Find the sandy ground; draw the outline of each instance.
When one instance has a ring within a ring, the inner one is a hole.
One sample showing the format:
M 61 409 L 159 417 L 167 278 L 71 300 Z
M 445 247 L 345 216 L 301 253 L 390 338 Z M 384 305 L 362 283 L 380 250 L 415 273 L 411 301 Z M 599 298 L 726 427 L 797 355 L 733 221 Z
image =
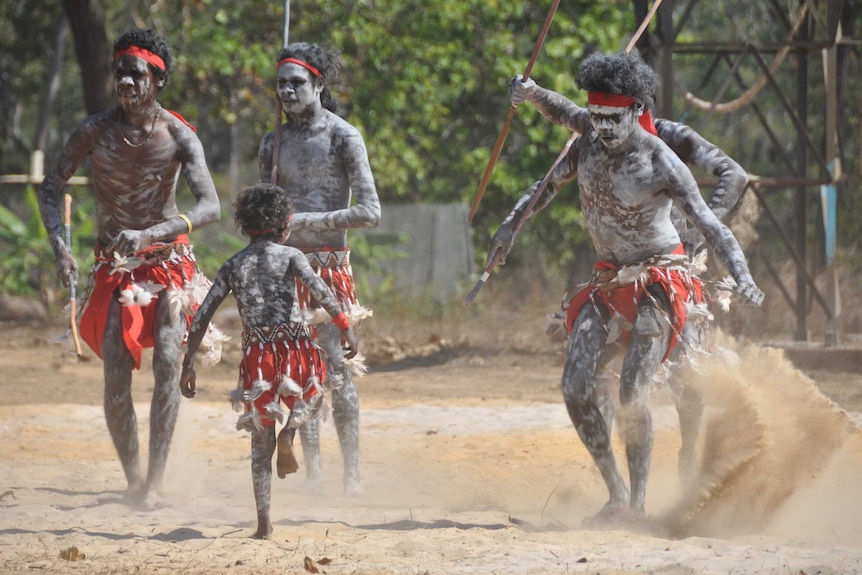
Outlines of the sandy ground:
M 862 377 L 839 362 L 803 373 L 795 370 L 778 350 L 726 341 L 725 350 L 700 365 L 709 406 L 700 448 L 700 473 L 683 486 L 675 472 L 679 439 L 675 412 L 666 390 L 659 388 L 652 394 L 656 437 L 647 504 L 650 525 L 599 531 L 581 528 L 582 519 L 596 513 L 607 499 L 603 483 L 570 424 L 558 390 L 562 354 L 557 352 L 465 350 L 436 339 L 419 352 L 382 353 L 387 343 L 368 331 L 372 370 L 358 382 L 362 408 L 362 469 L 366 495 L 345 499 L 340 489 L 341 463 L 332 421 L 323 426 L 324 493 L 314 495 L 305 490 L 303 471 L 273 483 L 274 536 L 269 542 L 250 539 L 255 523 L 247 433 L 234 430 L 236 415 L 223 397 L 235 384 L 236 349 L 229 348 L 221 366 L 198 369 L 198 398 L 183 399 L 165 486 L 166 509 L 142 513 L 121 503 L 125 481 L 107 431 L 101 406 L 101 361 L 79 361 L 54 339 L 64 331 L 55 324 L 5 323 L 0 328 L 0 394 L 0 573 L 150 573 L 231 574 L 316 572 L 338 574 L 553 573 L 774 574 L 862 573 L 862 412 Z M 136 373 L 135 396 L 142 442 L 146 446 L 151 371 Z

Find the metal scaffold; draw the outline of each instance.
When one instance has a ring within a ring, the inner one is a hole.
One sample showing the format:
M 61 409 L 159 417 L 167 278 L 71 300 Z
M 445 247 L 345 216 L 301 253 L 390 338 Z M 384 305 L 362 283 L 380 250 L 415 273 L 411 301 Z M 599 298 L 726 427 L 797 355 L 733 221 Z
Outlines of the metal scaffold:
M 862 40 L 845 37 L 845 29 L 852 29 L 853 14 L 849 0 L 805 0 L 789 4 L 768 0 L 756 3 L 765 35 L 733 39 L 735 9 L 751 11 L 755 4 L 707 3 L 696 0 L 665 0 L 659 8 L 655 29 L 640 38 L 637 47 L 642 55 L 659 73 L 663 88 L 657 98 L 658 115 L 666 118 L 699 117 L 698 131 L 722 115 L 729 115 L 743 134 L 758 130 L 757 144 L 765 143 L 769 157 L 774 159 L 774 173 L 752 173 L 747 192 L 755 195 L 763 216 L 758 226 L 767 228 L 780 242 L 795 272 L 790 282 L 777 271 L 772 254 L 769 258 L 758 241 L 753 254 L 775 283 L 795 316 L 795 340 L 809 340 L 808 320 L 812 307 L 819 308 L 826 320 L 825 345 L 839 344 L 838 321 L 841 311 L 835 262 L 836 240 L 836 197 L 843 183 L 842 164 L 847 136 L 846 78 L 849 61 L 862 44 Z M 710 40 L 699 40 L 698 11 L 708 9 L 726 16 L 726 34 L 708 34 Z M 649 0 L 633 0 L 636 22 L 649 10 Z M 687 65 L 686 82 L 699 77 L 698 85 L 689 90 L 674 71 Z M 790 199 L 781 218 L 774 205 L 783 194 Z M 822 84 L 812 91 L 815 73 L 822 73 Z M 792 126 L 792 137 L 788 138 L 786 126 Z M 692 74 L 692 61 L 698 66 Z

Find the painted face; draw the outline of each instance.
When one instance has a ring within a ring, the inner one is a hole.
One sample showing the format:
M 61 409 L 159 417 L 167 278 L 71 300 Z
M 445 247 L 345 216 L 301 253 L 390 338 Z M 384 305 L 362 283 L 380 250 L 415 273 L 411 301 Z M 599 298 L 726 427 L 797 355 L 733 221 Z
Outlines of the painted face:
M 114 73 L 115 91 L 121 105 L 125 108 L 141 107 L 155 100 L 158 89 L 163 82 L 163 78 L 156 78 L 145 60 L 125 53 L 114 61 Z
M 277 95 L 286 114 L 299 114 L 311 110 L 320 105 L 320 94 L 323 88 L 323 83 L 317 81 L 310 71 L 303 67 L 289 62 L 280 66 L 277 73 Z
M 601 141 L 609 149 L 615 149 L 624 143 L 639 125 L 638 120 L 639 114 L 636 106 L 618 107 L 589 104 L 588 108 L 592 125 Z

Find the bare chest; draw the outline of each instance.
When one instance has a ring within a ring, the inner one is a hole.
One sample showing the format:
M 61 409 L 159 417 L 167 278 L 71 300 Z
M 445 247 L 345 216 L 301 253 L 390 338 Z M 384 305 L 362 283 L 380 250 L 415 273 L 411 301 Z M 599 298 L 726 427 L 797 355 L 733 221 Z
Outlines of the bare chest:
M 655 181 L 652 163 L 638 154 L 628 154 L 624 157 L 614 157 L 601 153 L 582 153 L 579 160 L 579 181 L 582 209 L 587 217 L 610 217 L 624 221 L 643 211 L 649 212 L 659 209 L 670 202 L 669 197 L 661 193 Z
M 107 131 L 96 143 L 91 153 L 92 171 L 95 185 L 99 188 L 110 190 L 111 194 L 118 196 L 160 194 L 175 188 L 180 166 L 176 146 L 172 139 L 160 133 L 140 146 L 133 146 L 125 142 L 120 131 L 116 129 Z
M 291 132 L 283 133 L 279 144 L 278 165 L 278 182 L 290 195 L 297 212 L 326 212 L 348 207 L 350 202 L 350 185 L 338 141 L 326 131 L 311 134 L 299 132 Z

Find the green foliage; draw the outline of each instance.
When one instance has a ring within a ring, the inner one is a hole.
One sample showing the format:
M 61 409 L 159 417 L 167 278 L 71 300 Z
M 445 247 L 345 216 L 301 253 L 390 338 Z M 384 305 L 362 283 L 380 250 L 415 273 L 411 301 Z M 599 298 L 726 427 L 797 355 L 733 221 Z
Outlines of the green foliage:
M 409 202 L 440 203 L 472 200 L 509 108 L 507 86 L 510 77 L 525 70 L 551 2 L 504 2 L 500 0 L 319 0 L 313 2 L 291 1 L 289 40 L 321 43 L 341 52 L 345 63 L 342 81 L 329 80 L 344 116 L 363 132 L 383 205 Z M 229 203 L 237 189 L 256 182 L 259 138 L 273 129 L 276 118 L 274 64 L 283 39 L 283 2 L 268 0 L 204 0 L 165 2 L 146 0 L 100 0 L 111 40 L 131 26 L 150 27 L 170 40 L 177 62 L 171 83 L 159 98 L 165 106 L 181 113 L 197 126 L 224 204 L 224 221 L 197 233 L 196 251 L 201 265 L 208 271 L 244 243 L 232 230 Z M 25 173 L 53 45 L 63 11 L 62 0 L 0 2 L 0 173 Z M 630 0 L 561 2 L 531 74 L 539 83 L 582 103 L 585 97 L 574 86 L 575 71 L 587 50 L 621 51 L 637 27 Z M 545 174 L 570 134 L 546 121 L 530 106 L 519 107 L 473 225 L 477 256 L 483 260 L 488 238 L 526 188 Z M 791 119 L 775 103 L 774 89 L 767 87 L 759 96 L 777 137 L 787 148 L 773 146 L 749 105 L 737 114 L 706 114 L 677 99 L 670 118 L 684 121 L 733 155 L 751 173 L 767 176 L 794 171 L 784 163 L 796 137 Z M 539 270 L 568 267 L 587 239 L 575 183 L 522 229 L 508 266 L 537 265 Z M 681 32 L 680 41 L 781 42 L 788 31 L 769 2 L 728 1 L 696 4 Z M 50 166 L 71 130 L 84 117 L 79 72 L 69 37 L 61 90 L 51 119 L 46 164 Z M 707 77 L 715 56 L 691 53 L 674 55 L 674 93 L 690 90 L 707 100 L 726 84 L 733 60 L 718 62 L 719 73 Z M 850 246 L 862 233 L 855 215 L 859 185 L 859 138 L 844 137 L 847 180 L 839 200 L 839 245 Z M 822 140 L 822 79 L 813 56 L 810 65 L 809 121 L 816 141 Z M 859 134 L 858 94 L 858 48 L 846 71 L 848 119 L 844 134 Z M 777 81 L 792 95 L 797 66 L 792 54 L 776 73 Z M 735 69 L 747 86 L 763 73 L 753 64 Z M 743 89 L 731 81 L 722 100 L 738 97 Z M 799 3 L 793 2 L 784 16 L 793 19 Z M 354 257 L 361 258 L 365 246 L 359 245 Z
M 361 233 L 352 234 L 350 239 L 351 265 L 356 269 L 362 269 L 361 273 L 355 276 L 357 293 L 361 301 L 372 301 L 382 299 L 387 299 L 399 291 L 396 287 L 392 275 L 387 273 L 382 266 L 382 261 L 404 259 L 410 256 L 397 247 L 407 241 L 406 234 L 368 230 Z
M 36 212 L 30 218 L 20 218 L 12 211 L 0 205 L 0 248 L 4 255 L 0 268 L 0 288 L 5 293 L 40 295 L 42 284 L 53 269 L 53 256 L 46 238 L 46 234 Z M 35 202 L 35 194 L 31 188 L 27 188 L 26 199 L 28 204 Z

